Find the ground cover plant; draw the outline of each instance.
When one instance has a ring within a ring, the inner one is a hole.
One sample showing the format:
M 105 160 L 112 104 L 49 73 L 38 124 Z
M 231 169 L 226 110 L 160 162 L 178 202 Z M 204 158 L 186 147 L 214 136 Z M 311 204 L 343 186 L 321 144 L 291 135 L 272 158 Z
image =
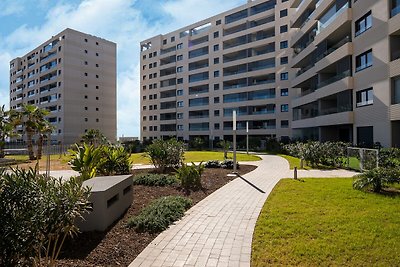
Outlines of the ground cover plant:
M 158 186 L 133 185 L 132 191 L 133 197 L 133 203 L 121 219 L 104 232 L 89 232 L 80 234 L 74 239 L 67 239 L 64 247 L 57 262 L 57 266 L 63 266 L 128 266 L 139 254 L 159 233 L 138 232 L 131 228 L 127 227 L 128 219 L 139 215 L 144 208 L 148 207 L 151 202 L 162 197 L 173 196 L 179 196 L 189 198 L 194 205 L 236 177 L 227 177 L 226 175 L 232 171 L 220 168 L 216 169 L 205 169 L 201 176 L 202 190 L 190 191 L 189 194 L 180 188 L 179 183 L 174 185 Z M 256 168 L 256 167 L 243 164 L 238 172 L 242 175 Z M 153 170 L 134 170 L 134 176 L 150 174 L 154 174 Z
M 400 222 L 400 197 L 389 197 L 384 195 L 367 193 L 352 189 L 352 179 L 330 178 L 326 179 L 304 179 L 303 182 L 287 179 L 281 180 L 274 189 L 266 202 L 258 219 L 253 238 L 252 251 L 252 266 L 321 266 L 371 266 L 375 265 L 386 266 L 396 266 L 400 261 L 400 237 L 397 233 Z
M 178 196 L 167 196 L 155 200 L 148 206 L 142 210 L 138 216 L 133 217 L 129 219 L 127 223 L 128 227 L 135 229 L 137 231 L 142 232 L 157 233 L 167 229 L 169 225 L 183 217 L 185 211 L 191 207 L 192 203 L 190 199 L 184 197 Z
M 143 173 L 145 174 L 140 174 L 136 175 L 133 179 L 133 184 L 135 185 L 156 186 L 168 186 L 175 185 L 179 183 L 179 181 L 175 176 L 175 175 L 164 174 L 150 173 Z

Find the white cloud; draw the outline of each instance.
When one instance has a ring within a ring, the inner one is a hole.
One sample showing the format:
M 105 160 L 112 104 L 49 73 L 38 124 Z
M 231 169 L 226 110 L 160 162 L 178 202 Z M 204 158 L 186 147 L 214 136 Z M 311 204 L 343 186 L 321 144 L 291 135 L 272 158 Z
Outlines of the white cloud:
M 7 16 L 17 14 L 23 11 L 24 9 L 24 5 L 20 5 L 22 4 L 17 1 L 13 0 L 2 0 L 0 3 L 0 16 Z
M 47 39 L 68 27 L 107 39 L 117 43 L 118 55 L 118 134 L 128 136 L 138 136 L 140 131 L 139 127 L 140 123 L 139 113 L 140 109 L 139 98 L 140 91 L 139 84 L 140 75 L 139 56 L 139 42 L 154 35 L 166 33 L 237 6 L 246 2 L 245 0 L 225 0 L 221 1 L 205 0 L 201 1 L 193 0 L 170 0 L 162 4 L 163 15 L 168 18 L 168 23 L 156 23 L 144 20 L 141 10 L 134 8 L 134 0 L 83 0 L 77 6 L 66 2 L 60 3 L 49 9 L 43 23 L 39 26 L 22 25 L 0 41 L 0 101 L 8 104 L 8 63 L 11 58 L 25 54 Z M 52 1 L 41 0 L 41 3 L 52 3 Z

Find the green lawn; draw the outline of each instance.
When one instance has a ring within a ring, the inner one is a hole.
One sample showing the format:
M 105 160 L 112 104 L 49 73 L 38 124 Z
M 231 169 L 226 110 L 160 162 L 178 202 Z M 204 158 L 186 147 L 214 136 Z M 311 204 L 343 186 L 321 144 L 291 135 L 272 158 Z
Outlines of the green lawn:
M 285 179 L 279 182 L 267 200 L 258 219 L 253 239 L 252 250 L 252 266 L 289 265 L 312 266 L 398 266 L 400 262 L 400 237 L 399 233 L 400 217 L 400 197 L 391 197 L 359 191 L 352 189 L 352 179 L 306 179 L 302 182 L 289 179 Z
M 19 161 L 25 161 L 29 160 L 29 156 L 27 155 L 6 155 L 5 158 L 18 160 Z M 69 157 L 66 153 L 66 155 L 62 155 L 58 154 L 56 155 L 50 155 L 50 159 L 53 160 L 61 160 L 67 162 L 71 159 Z M 42 160 L 46 159 L 46 155 L 42 155 Z
M 279 154 L 277 155 L 284 158 L 289 162 L 290 168 L 290 169 L 294 169 L 294 167 L 298 167 L 296 168 L 301 169 L 300 166 L 300 159 L 295 157 L 283 154 Z M 303 169 L 309 170 L 307 169 L 311 169 L 311 168 L 307 166 L 305 161 L 304 160 Z
M 222 161 L 223 159 L 223 152 L 211 151 L 188 151 L 184 153 L 185 161 L 186 162 L 188 163 L 193 162 L 201 162 L 201 161 L 205 162 L 209 160 L 218 160 Z M 143 156 L 145 154 L 141 153 L 136 153 L 131 155 L 131 159 L 134 165 L 135 164 L 150 164 L 149 160 Z M 237 160 L 240 161 L 257 161 L 261 159 L 258 156 L 249 154 L 250 155 L 239 153 L 237 153 Z M 228 153 L 228 157 L 231 158 L 233 157 L 233 153 Z

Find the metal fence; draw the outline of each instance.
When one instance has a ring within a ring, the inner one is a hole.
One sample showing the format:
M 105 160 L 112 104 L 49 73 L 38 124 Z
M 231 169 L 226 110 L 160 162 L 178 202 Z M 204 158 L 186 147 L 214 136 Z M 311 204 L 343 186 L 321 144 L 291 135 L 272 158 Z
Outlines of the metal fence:
M 366 170 L 370 170 L 378 167 L 379 165 L 379 150 L 377 149 L 358 148 L 354 147 L 348 147 L 347 150 L 347 166 L 348 168 L 357 170 L 362 172 Z
M 74 144 L 55 144 L 57 145 L 51 144 L 44 144 L 42 148 L 42 154 L 45 155 L 59 155 L 66 154 L 68 151 L 73 145 Z M 26 143 L 7 143 L 5 146 L 5 154 L 8 155 L 26 155 L 28 154 L 28 150 L 27 145 Z M 33 144 L 33 149 L 35 153 L 38 149 L 38 145 L 37 144 Z

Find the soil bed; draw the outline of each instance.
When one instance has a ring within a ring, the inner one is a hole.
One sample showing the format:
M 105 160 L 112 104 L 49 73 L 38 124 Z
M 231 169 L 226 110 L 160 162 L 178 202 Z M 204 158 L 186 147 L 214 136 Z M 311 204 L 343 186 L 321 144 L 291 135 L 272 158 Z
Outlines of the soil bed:
M 72 240 L 67 240 L 57 262 L 57 266 L 128 266 L 140 253 L 158 234 L 139 233 L 126 227 L 126 221 L 132 216 L 136 215 L 152 201 L 160 197 L 172 195 L 179 195 L 188 197 L 192 200 L 194 205 L 216 190 L 223 186 L 235 178 L 226 176 L 232 170 L 220 169 L 205 169 L 202 177 L 203 191 L 192 192 L 188 195 L 178 187 L 161 187 L 133 186 L 133 202 L 131 206 L 120 220 L 118 221 L 105 232 L 89 232 L 80 234 Z M 247 165 L 240 165 L 239 174 L 245 174 L 255 169 L 255 166 Z M 134 174 L 145 172 L 150 172 L 154 170 L 136 170 Z

